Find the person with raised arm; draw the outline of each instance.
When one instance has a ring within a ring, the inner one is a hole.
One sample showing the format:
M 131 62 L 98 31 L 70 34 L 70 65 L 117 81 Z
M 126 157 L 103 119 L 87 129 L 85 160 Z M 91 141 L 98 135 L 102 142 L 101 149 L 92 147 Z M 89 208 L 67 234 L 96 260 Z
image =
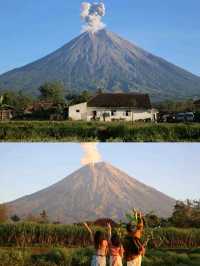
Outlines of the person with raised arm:
M 90 227 L 89 227 L 87 223 L 84 223 L 85 228 L 89 231 L 91 239 L 91 240 L 93 243 L 95 251 L 95 253 L 92 258 L 91 265 L 92 266 L 106 266 L 106 257 L 108 254 L 108 242 L 103 232 L 99 231 L 97 231 L 94 233 Z
M 144 227 L 144 222 L 143 217 L 141 212 L 139 213 L 135 211 L 134 212 L 134 216 L 135 215 L 137 220 L 137 224 L 135 225 L 131 224 L 133 223 L 128 223 L 126 228 L 127 232 L 127 234 L 124 240 L 125 260 L 126 258 L 127 266 L 141 266 L 142 260 L 142 256 L 146 255 L 145 254 L 145 245 L 141 242 L 141 238 L 143 233 Z

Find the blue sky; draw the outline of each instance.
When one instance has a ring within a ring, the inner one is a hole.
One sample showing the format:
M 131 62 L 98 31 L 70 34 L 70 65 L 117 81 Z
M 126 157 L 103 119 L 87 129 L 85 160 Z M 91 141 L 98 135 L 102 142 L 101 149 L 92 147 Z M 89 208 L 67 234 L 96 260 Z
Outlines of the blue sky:
M 107 11 L 106 16 L 104 20 L 110 30 L 117 33 L 151 52 L 187 69 L 196 74 L 200 75 L 200 62 L 199 58 L 200 48 L 200 21 L 199 16 L 200 4 L 200 0 L 168 0 L 164 1 L 158 0 L 105 0 Z M 37 59 L 53 51 L 72 39 L 80 33 L 81 26 L 80 15 L 80 5 L 82 1 L 78 0 L 47 0 L 43 1 L 37 0 L 0 0 L 0 74 L 15 67 L 18 67 Z
M 187 198 L 196 199 L 200 198 L 199 190 L 200 184 L 200 166 L 199 162 L 200 154 L 200 144 L 140 144 L 128 143 L 106 144 L 100 143 L 98 147 L 104 161 L 106 161 L 126 172 L 133 177 L 177 199 L 185 200 Z M 0 145 L 0 203 L 10 201 L 22 196 L 35 192 L 52 184 L 62 179 L 74 171 L 81 167 L 80 161 L 84 153 L 80 144 L 65 143 L 59 144 L 41 143 L 35 144 L 20 144 L 6 143 Z

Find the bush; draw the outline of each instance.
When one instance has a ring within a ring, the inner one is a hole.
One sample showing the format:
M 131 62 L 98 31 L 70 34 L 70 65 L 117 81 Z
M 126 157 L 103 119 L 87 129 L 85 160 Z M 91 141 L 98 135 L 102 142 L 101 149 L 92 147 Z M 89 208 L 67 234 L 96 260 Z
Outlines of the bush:
M 73 255 L 71 262 L 71 266 L 77 266 L 75 265 L 85 266 L 90 265 L 90 264 L 92 257 L 92 256 L 94 252 L 92 249 L 88 249 L 89 248 L 85 249 L 80 249 L 76 252 Z
M 88 248 L 84 249 L 78 249 L 74 251 L 73 250 L 71 251 L 63 248 L 61 249 L 56 248 L 51 250 L 47 253 L 46 254 L 32 255 L 30 258 L 29 263 L 31 266 L 34 265 L 40 265 L 42 266 L 44 262 L 45 264 L 43 265 L 48 265 L 53 266 L 53 265 L 64 266 L 78 266 L 76 265 L 85 266 L 90 265 L 91 259 L 93 252 L 93 250 Z
M 192 254 L 200 254 L 200 248 L 193 248 L 191 251 Z
M 62 249 L 52 249 L 49 253 L 45 254 L 33 255 L 30 257 L 30 263 L 35 264 L 41 263 L 45 262 L 57 265 L 64 265 L 64 264 L 66 261 L 66 255 L 64 253 Z
M 0 266 L 22 266 L 24 263 L 25 259 L 21 251 L 16 251 L 11 249 L 11 250 L 8 251 L 0 250 Z

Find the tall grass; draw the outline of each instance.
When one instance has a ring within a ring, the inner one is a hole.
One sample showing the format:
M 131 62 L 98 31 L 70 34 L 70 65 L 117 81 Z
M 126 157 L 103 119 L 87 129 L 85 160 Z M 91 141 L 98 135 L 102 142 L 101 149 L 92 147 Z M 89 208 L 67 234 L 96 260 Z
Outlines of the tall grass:
M 190 248 L 199 247 L 200 245 L 200 229 L 195 229 L 193 228 L 189 229 L 169 228 L 160 228 L 155 231 L 154 232 L 154 239 L 150 242 L 150 246 L 156 248 L 172 248 L 170 249 L 177 248 Z
M 90 237 L 88 232 L 83 226 L 67 225 L 40 224 L 36 223 L 20 223 L 16 224 L 0 224 L 0 246 L 11 246 L 22 247 L 38 245 L 43 246 L 66 246 L 70 247 L 75 246 L 87 246 L 91 244 Z M 99 230 L 103 230 L 100 227 Z
M 83 226 L 67 225 L 60 225 L 29 223 L 19 223 L 17 224 L 0 224 L 0 246 L 28 247 L 29 246 L 49 246 L 54 247 L 58 246 L 73 247 L 85 247 L 91 245 L 90 237 L 88 232 Z M 161 228 L 154 231 L 153 238 L 149 243 L 149 247 L 156 248 L 191 248 L 200 246 L 200 229 L 193 229 Z M 95 227 L 93 230 L 103 230 L 105 229 Z
M 100 123 L 102 122 L 79 122 L 69 121 L 61 122 L 39 121 L 14 121 L 10 122 L 0 122 L 0 141 L 119 141 L 130 142 L 128 141 L 137 142 L 174 141 L 200 141 L 200 124 L 163 124 L 141 123 L 134 123 L 134 124 L 122 122 Z

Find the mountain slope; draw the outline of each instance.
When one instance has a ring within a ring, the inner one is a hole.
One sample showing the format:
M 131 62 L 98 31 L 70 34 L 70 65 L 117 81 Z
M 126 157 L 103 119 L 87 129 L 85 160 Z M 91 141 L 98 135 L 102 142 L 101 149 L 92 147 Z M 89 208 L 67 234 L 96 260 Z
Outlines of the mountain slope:
M 101 30 L 94 34 L 87 32 L 82 34 L 64 46 L 53 53 L 35 62 L 25 66 L 8 72 L 0 76 L 0 88 L 4 89 L 6 88 L 16 90 L 22 89 L 36 94 L 39 86 L 44 82 L 58 80 L 63 82 L 66 88 L 75 91 L 79 91 L 87 89 L 93 91 L 99 88 L 104 88 L 109 91 L 135 91 L 149 93 L 156 100 L 169 98 L 173 99 L 200 96 L 200 77 L 194 75 L 168 62 L 145 51 L 116 35 L 106 30 Z
M 73 173 L 58 183 L 48 188 L 29 196 L 24 197 L 8 204 L 11 213 L 20 215 L 21 217 L 31 214 L 38 215 L 41 211 L 45 209 L 52 220 L 58 220 L 69 223 L 73 222 L 77 222 L 85 220 L 92 220 L 97 218 L 108 217 L 115 219 L 123 219 L 125 212 L 132 210 L 134 207 L 139 208 L 145 212 L 154 211 L 159 215 L 165 217 L 170 215 L 175 202 L 175 200 L 152 188 L 145 185 L 130 177 L 126 174 L 118 169 L 106 163 L 98 163 L 93 165 L 88 165 Z

